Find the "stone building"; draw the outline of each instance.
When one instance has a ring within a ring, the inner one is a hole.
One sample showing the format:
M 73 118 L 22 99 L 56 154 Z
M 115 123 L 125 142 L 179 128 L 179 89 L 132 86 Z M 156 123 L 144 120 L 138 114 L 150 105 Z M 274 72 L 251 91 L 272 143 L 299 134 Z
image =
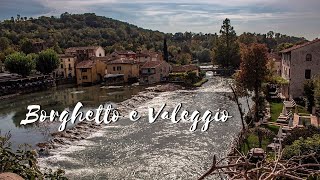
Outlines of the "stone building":
M 60 54 L 59 57 L 60 63 L 58 69 L 57 68 L 54 72 L 55 77 L 58 78 L 70 79 L 75 77 L 76 67 L 75 69 L 76 57 L 74 55 L 70 55 Z
M 102 81 L 105 74 L 107 65 L 104 62 L 96 60 L 87 60 L 79 62 L 76 66 L 77 85 L 86 85 L 98 83 Z
M 316 39 L 316 40 L 292 47 L 288 49 L 281 51 L 282 57 L 281 65 L 282 69 L 281 74 L 282 78 L 286 79 L 290 83 L 287 85 L 282 85 L 281 92 L 282 96 L 288 99 L 301 97 L 303 95 L 304 89 L 303 91 L 304 84 L 307 80 L 311 79 L 315 76 L 320 74 L 320 39 Z
M 138 80 L 139 76 L 139 65 L 135 60 L 127 59 L 119 59 L 112 61 L 108 62 L 107 67 L 107 75 L 110 74 L 116 74 L 123 75 L 124 77 L 124 81 L 127 82 L 134 82 Z
M 104 57 L 105 55 L 105 50 L 100 46 L 88 46 L 86 47 L 74 47 L 68 48 L 65 50 L 65 54 L 67 55 L 71 55 L 76 56 L 78 61 L 88 60 L 93 57 Z
M 171 70 L 172 69 L 170 64 L 165 61 L 161 61 L 157 60 L 159 61 L 149 61 L 144 64 L 141 68 L 140 70 L 141 74 L 140 79 L 140 83 L 145 84 L 151 84 L 161 82 L 166 80 Z

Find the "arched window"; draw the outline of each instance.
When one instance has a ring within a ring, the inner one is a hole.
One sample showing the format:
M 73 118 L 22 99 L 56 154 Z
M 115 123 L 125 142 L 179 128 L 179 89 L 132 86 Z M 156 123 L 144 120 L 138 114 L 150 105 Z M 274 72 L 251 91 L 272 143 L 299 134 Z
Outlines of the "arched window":
M 312 55 L 311 54 L 307 54 L 306 57 L 306 61 L 312 61 Z

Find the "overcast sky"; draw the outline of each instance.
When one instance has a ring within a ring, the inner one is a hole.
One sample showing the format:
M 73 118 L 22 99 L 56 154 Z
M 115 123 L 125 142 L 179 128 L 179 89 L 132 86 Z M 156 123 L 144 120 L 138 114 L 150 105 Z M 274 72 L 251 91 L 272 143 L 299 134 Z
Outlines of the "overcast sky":
M 271 30 L 285 34 L 304 37 L 310 40 L 314 39 L 320 36 L 320 0 L 220 0 L 174 0 L 176 1 L 163 0 L 65 0 L 0 0 L 0 20 L 8 19 L 12 16 L 16 17 L 16 15 L 37 17 L 42 15 L 51 16 L 57 16 L 64 12 L 77 13 L 93 12 L 99 15 L 105 16 L 134 24 L 141 27 L 166 32 L 181 32 L 190 31 L 195 32 L 214 33 L 219 31 L 223 19 L 229 18 L 237 33 L 248 32 L 266 33 Z

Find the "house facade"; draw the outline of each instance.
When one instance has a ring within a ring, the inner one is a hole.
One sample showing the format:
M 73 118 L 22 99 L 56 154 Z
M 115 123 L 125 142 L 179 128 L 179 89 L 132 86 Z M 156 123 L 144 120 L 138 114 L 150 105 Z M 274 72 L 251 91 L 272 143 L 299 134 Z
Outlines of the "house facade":
M 130 60 L 136 59 L 136 53 L 132 51 L 113 51 L 115 52 L 111 53 L 111 55 L 113 58 L 120 59 L 132 59 Z
M 76 57 L 72 55 L 70 55 L 60 54 L 59 57 L 60 63 L 58 69 L 57 68 L 54 72 L 55 77 L 57 78 L 70 79 L 75 77 L 76 67 L 75 69 Z
M 145 84 L 151 84 L 160 82 L 165 81 L 172 69 L 170 64 L 162 60 L 163 61 L 159 61 L 159 60 L 157 61 L 149 61 L 144 64 L 141 68 L 140 70 L 141 74 L 140 79 L 140 83 Z
M 267 58 L 268 56 L 268 60 L 269 68 L 272 68 L 269 70 L 272 70 L 277 76 L 281 76 L 281 72 L 282 68 L 281 65 L 282 61 L 280 56 L 278 54 L 274 53 L 268 53 Z
M 136 81 L 139 77 L 139 65 L 135 60 L 127 59 L 119 59 L 112 61 L 108 62 L 107 67 L 107 74 L 116 74 L 123 75 L 124 77 L 124 81 L 127 82 L 131 82 Z
M 78 61 L 81 61 L 88 60 L 93 57 L 104 57 L 105 55 L 105 50 L 100 46 L 89 46 L 85 47 L 73 47 L 66 49 L 65 54 L 70 55 L 76 56 Z
M 197 75 L 195 76 L 199 76 L 200 72 L 200 68 L 198 66 L 190 64 L 190 65 L 173 66 L 172 67 L 172 73 L 182 73 L 193 72 Z
M 283 85 L 281 89 L 281 95 L 288 99 L 301 97 L 304 91 L 303 87 L 305 82 L 320 74 L 320 39 L 316 39 L 316 40 L 292 47 L 288 49 L 281 51 L 282 56 L 281 65 L 282 70 L 281 71 L 281 76 L 289 82 L 288 85 Z
M 77 85 L 93 84 L 98 83 L 102 81 L 105 74 L 107 65 L 104 62 L 95 60 L 87 60 L 79 62 L 76 66 Z

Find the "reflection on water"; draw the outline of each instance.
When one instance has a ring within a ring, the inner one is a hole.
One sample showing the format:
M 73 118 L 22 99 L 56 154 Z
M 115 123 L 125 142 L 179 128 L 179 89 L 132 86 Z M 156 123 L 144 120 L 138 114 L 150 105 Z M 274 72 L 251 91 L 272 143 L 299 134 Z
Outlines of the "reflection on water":
M 33 145 L 39 142 L 42 142 L 48 140 L 50 132 L 57 131 L 58 123 L 44 124 L 35 123 L 24 126 L 20 125 L 21 120 L 25 119 L 28 105 L 40 105 L 42 110 L 46 110 L 49 114 L 50 110 L 55 110 L 60 112 L 66 109 L 71 109 L 75 106 L 77 102 L 82 102 L 86 109 L 95 108 L 102 104 L 117 103 L 130 98 L 145 88 L 141 87 L 123 87 L 115 89 L 110 89 L 100 88 L 100 86 L 82 87 L 77 88 L 68 86 L 64 86 L 46 91 L 27 94 L 8 99 L 1 100 L 0 109 L 0 130 L 3 132 L 11 131 L 13 146 L 16 149 L 18 144 L 27 143 Z
M 125 117 L 113 124 L 107 125 L 101 130 L 95 133 L 89 138 L 79 142 L 71 146 L 52 151 L 52 156 L 41 158 L 40 163 L 45 167 L 57 168 L 59 167 L 65 169 L 70 179 L 196 179 L 204 172 L 210 168 L 213 155 L 217 154 L 219 158 L 225 156 L 232 140 L 239 131 L 241 127 L 239 115 L 235 103 L 231 102 L 228 97 L 230 91 L 226 83 L 226 79 L 218 77 L 213 77 L 201 88 L 194 90 L 180 90 L 173 92 L 168 92 L 160 93 L 154 98 L 136 107 L 137 111 L 141 113 L 142 117 L 138 122 L 131 122 Z M 157 110 L 163 103 L 167 104 L 166 110 L 170 111 L 179 103 L 183 103 L 183 110 L 187 110 L 191 111 L 197 110 L 203 113 L 206 110 L 210 110 L 215 111 L 219 109 L 226 109 L 234 117 L 225 123 L 217 122 L 212 122 L 208 131 L 204 133 L 199 130 L 195 132 L 189 132 L 190 122 L 174 124 L 167 120 L 158 120 L 152 124 L 148 124 L 147 113 L 148 107 L 153 107 Z

